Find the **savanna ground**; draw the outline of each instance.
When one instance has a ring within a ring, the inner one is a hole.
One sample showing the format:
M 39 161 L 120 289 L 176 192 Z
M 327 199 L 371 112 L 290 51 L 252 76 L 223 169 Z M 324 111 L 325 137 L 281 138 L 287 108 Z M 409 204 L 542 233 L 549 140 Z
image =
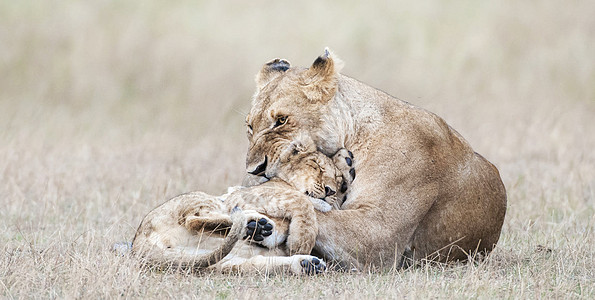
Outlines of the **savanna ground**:
M 195 1 L 66 1 L 1 1 L 0 8 L 0 298 L 174 298 L 376 298 L 595 298 L 595 3 L 587 1 L 428 1 L 379 3 L 299 1 L 284 4 L 268 1 L 209 2 Z M 195 189 L 217 194 L 242 181 L 247 143 L 243 121 L 254 89 L 253 76 L 265 61 L 282 55 L 296 65 L 308 66 L 327 45 L 347 63 L 342 72 L 438 114 L 467 138 L 474 148 L 498 166 L 508 192 L 508 211 L 498 247 L 485 262 L 445 266 L 440 265 L 378 274 L 326 274 L 318 277 L 210 275 L 200 276 L 142 272 L 135 261 L 109 252 L 112 243 L 131 239 L 143 215 L 169 197 Z

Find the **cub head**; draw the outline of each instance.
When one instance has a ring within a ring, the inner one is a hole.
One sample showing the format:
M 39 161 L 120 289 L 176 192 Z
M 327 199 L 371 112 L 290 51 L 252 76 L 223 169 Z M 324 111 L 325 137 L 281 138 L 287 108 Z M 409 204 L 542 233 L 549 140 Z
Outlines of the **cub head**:
M 294 141 L 299 137 L 311 140 L 317 145 L 321 136 L 329 136 L 324 133 L 325 127 L 325 118 L 329 113 L 329 103 L 333 98 L 337 90 L 338 83 L 338 72 L 340 63 L 327 48 L 324 54 L 317 58 L 309 69 L 291 67 L 288 61 L 281 59 L 276 59 L 266 63 L 256 77 L 257 90 L 253 98 L 252 107 L 246 119 L 247 131 L 249 146 L 246 163 L 248 173 L 269 178 L 272 176 L 271 163 L 279 161 L 281 153 Z
M 343 180 L 342 173 L 336 168 L 332 159 L 317 151 L 313 144 L 305 144 L 298 140 L 290 143 L 288 147 L 281 152 L 279 160 L 270 166 L 271 171 L 275 177 L 281 179 L 291 185 L 299 191 L 313 198 L 322 200 L 334 207 L 339 209 L 338 197 L 342 197 L 340 190 Z

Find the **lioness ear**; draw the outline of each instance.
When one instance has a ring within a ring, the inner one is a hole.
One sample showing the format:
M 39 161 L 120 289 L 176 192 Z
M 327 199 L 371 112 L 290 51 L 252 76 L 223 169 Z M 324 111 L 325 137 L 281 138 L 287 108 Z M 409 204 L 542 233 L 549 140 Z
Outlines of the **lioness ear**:
M 273 79 L 290 68 L 290 63 L 286 60 L 277 58 L 273 60 L 266 63 L 261 70 L 256 76 L 256 82 L 258 90 L 261 89 Z
M 303 90 L 307 98 L 311 100 L 319 100 L 328 101 L 335 94 L 337 86 L 337 75 L 343 65 L 342 61 L 335 56 L 328 48 L 325 47 L 324 54 L 318 57 L 307 71 L 302 74 L 302 82 Z

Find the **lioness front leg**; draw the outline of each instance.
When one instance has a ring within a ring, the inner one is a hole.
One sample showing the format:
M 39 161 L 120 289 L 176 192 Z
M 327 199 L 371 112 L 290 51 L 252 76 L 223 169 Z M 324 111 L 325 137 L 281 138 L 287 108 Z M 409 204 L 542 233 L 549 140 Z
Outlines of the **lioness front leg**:
M 324 214 L 316 212 L 319 229 L 315 250 L 324 258 L 348 269 L 355 267 L 359 269 L 363 266 L 382 267 L 400 267 L 403 251 L 410 245 L 413 234 L 421 220 L 429 210 L 437 197 L 439 193 L 436 182 L 424 182 L 426 176 L 422 173 L 426 170 L 405 165 L 409 162 L 404 162 L 404 169 L 411 171 L 398 174 L 394 173 L 391 166 L 383 164 L 372 159 L 359 160 L 356 166 L 357 172 L 357 177 L 349 188 L 347 200 L 343 205 L 341 210 L 333 210 Z M 386 185 L 393 186 L 392 190 L 386 191 Z M 410 180 L 417 177 L 423 180 Z

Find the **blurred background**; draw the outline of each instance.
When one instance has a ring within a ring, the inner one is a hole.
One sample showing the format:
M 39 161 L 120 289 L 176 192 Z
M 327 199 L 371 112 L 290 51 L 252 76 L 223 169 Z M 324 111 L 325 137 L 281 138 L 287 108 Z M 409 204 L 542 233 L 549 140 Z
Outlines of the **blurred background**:
M 302 295 L 303 290 L 312 291 L 312 297 L 359 298 L 360 293 L 375 298 L 416 295 L 420 298 L 593 298 L 595 266 L 595 111 L 595 1 L 461 1 L 167 1 L 158 0 L 36 1 L 0 1 L 0 284 L 0 298 L 130 298 L 161 298 L 175 294 L 193 298 L 205 292 L 213 298 L 255 298 L 264 295 Z M 114 242 L 131 240 L 144 214 L 176 194 L 198 190 L 218 194 L 242 181 L 247 144 L 244 123 L 254 89 L 254 77 L 264 63 L 275 57 L 285 58 L 298 66 L 309 66 L 327 45 L 346 62 L 343 73 L 438 114 L 465 137 L 475 149 L 498 167 L 508 192 L 508 211 L 499 244 L 488 263 L 450 268 L 417 269 L 391 276 L 329 275 L 310 281 L 299 279 L 244 277 L 205 278 L 141 272 L 134 260 L 114 256 L 109 250 Z
M 299 66 L 309 66 L 327 45 L 346 62 L 342 72 L 439 115 L 468 139 L 474 149 L 498 166 L 509 192 L 509 211 L 503 235 L 530 229 L 535 222 L 540 232 L 554 224 L 578 223 L 581 230 L 593 230 L 595 178 L 595 2 L 589 1 L 339 1 L 63 1 L 0 1 L 0 170 L 3 237 L 18 244 L 20 234 L 41 242 L 57 232 L 66 230 L 73 236 L 99 225 L 100 234 L 118 239 L 130 238 L 142 215 L 168 197 L 195 189 L 221 194 L 227 186 L 239 184 L 244 172 L 244 156 L 247 148 L 244 121 L 254 89 L 254 75 L 266 61 L 279 56 Z M 546 242 L 549 236 L 535 233 L 531 239 Z

